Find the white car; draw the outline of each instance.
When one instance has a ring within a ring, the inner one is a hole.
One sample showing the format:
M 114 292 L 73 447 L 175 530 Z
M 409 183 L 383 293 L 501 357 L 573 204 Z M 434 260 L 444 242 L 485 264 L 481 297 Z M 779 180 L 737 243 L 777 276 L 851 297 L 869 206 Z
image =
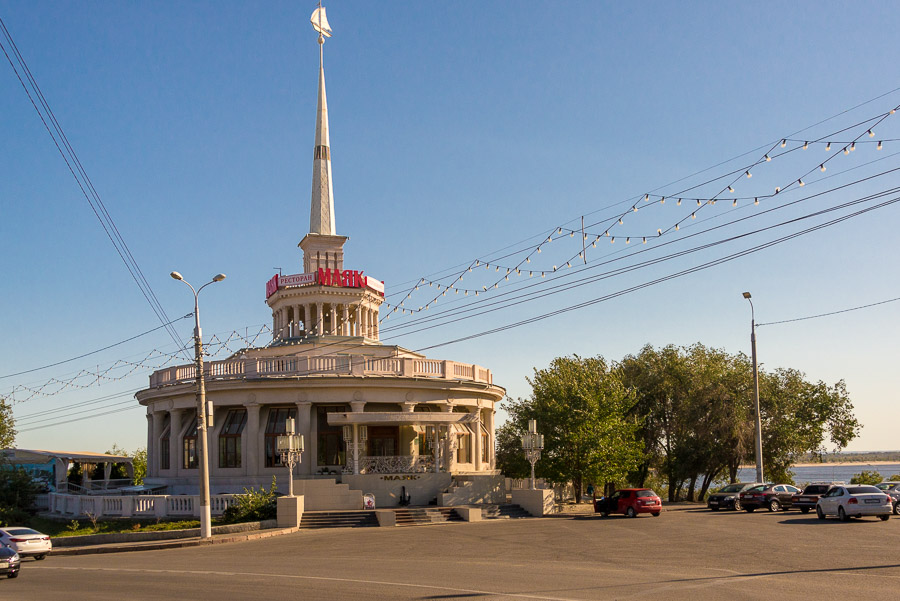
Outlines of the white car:
M 42 560 L 52 551 L 52 544 L 49 536 L 28 528 L 20 527 L 7 527 L 5 528 L 0 528 L 0 541 L 14 549 L 21 556 L 32 556 L 37 560 Z
M 883 521 L 888 520 L 893 510 L 891 497 L 874 486 L 868 485 L 839 485 L 833 487 L 825 494 L 820 497 L 816 506 L 817 517 L 822 521 L 829 515 L 835 515 L 842 521 L 848 521 L 850 517 L 877 516 Z

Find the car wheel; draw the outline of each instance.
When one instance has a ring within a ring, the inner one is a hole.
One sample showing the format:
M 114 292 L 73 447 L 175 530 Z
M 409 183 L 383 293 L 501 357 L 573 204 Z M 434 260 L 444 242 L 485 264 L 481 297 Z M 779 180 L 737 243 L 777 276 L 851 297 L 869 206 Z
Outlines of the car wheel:
M 806 514 L 810 511 L 810 508 L 806 507 L 801 507 L 803 508 L 800 508 L 801 513 Z
M 900 515 L 900 501 L 899 501 L 893 505 L 893 513 L 896 515 Z
M 839 507 L 838 514 L 838 516 L 839 520 L 845 522 L 849 521 L 849 517 L 846 513 L 843 507 Z
M 890 517 L 889 513 L 885 515 L 881 515 L 877 517 L 883 521 L 887 521 Z
M 633 507 L 628 507 L 625 513 L 626 516 L 630 518 L 634 518 L 638 516 L 637 515 Z
M 654 517 L 658 517 L 660 514 L 660 512 L 651 512 L 651 515 Z
M 739 511 L 742 510 L 742 506 L 740 500 L 736 499 L 734 502 L 734 509 L 735 511 Z
M 717 506 L 711 506 L 708 508 L 712 511 L 719 511 L 719 507 Z
M 776 512 L 780 510 L 781 510 L 781 505 L 777 499 L 772 499 L 769 504 L 768 508 L 770 512 Z
M 39 561 L 45 559 L 46 555 L 44 554 L 39 554 L 34 556 L 34 559 Z
M 604 511 L 600 513 L 601 517 L 605 518 L 609 516 L 609 512 L 605 511 Z
M 12 572 L 7 575 L 9 579 L 16 578 L 18 575 L 18 571 L 14 572 Z
M 746 512 L 751 513 L 755 511 L 755 507 L 745 507 L 744 509 Z
M 825 520 L 826 516 L 821 508 L 822 507 L 817 506 L 816 509 L 816 513 L 817 517 L 821 520 Z

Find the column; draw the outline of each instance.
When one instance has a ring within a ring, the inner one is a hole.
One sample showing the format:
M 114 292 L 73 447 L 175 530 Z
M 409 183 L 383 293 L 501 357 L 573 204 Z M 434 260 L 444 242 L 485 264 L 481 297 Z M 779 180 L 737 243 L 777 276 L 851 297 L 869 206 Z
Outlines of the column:
M 322 336 L 324 332 L 323 306 L 324 304 L 320 302 L 315 304 L 317 309 L 316 333 L 318 336 Z
M 489 436 L 488 435 L 489 449 L 489 462 L 488 469 L 495 469 L 496 467 L 494 449 L 495 451 L 495 432 L 494 428 L 495 410 L 491 408 L 486 411 L 485 421 Z
M 288 308 L 284 306 L 281 310 L 282 314 L 282 338 L 285 339 L 289 337 L 290 331 L 290 322 L 288 318 Z
M 477 471 L 482 471 L 481 456 L 482 443 L 481 420 L 481 410 L 478 406 L 475 413 L 478 419 L 476 420 L 474 425 L 475 433 L 474 447 L 475 453 L 473 458 L 474 470 Z
M 170 417 L 169 445 L 170 467 L 170 475 L 178 475 L 182 465 L 181 448 L 181 441 L 182 419 L 184 412 L 182 409 L 174 409 L 169 411 Z
M 349 314 L 349 306 L 345 303 L 342 307 L 342 314 L 343 318 L 342 329 L 342 335 L 347 336 L 351 335 L 350 329 Z
M 338 335 L 338 323 L 337 325 L 338 320 L 337 315 L 337 306 L 335 303 L 331 303 L 329 313 L 331 322 L 329 330 L 331 335 Z
M 296 429 L 297 433 L 304 436 L 304 450 L 301 455 L 298 473 L 301 475 L 306 474 L 312 474 L 312 442 L 313 434 L 311 426 L 311 409 L 312 403 L 309 401 L 297 401 L 297 416 Z
M 367 308 L 361 308 L 362 320 L 362 335 L 365 339 L 369 337 L 369 314 Z
M 312 303 L 304 303 L 304 329 L 307 335 L 312 335 L 314 332 L 312 328 L 313 324 L 311 316 L 312 314 Z
M 146 475 L 150 475 L 152 473 L 154 461 L 151 449 L 156 447 L 152 443 L 154 438 L 155 426 L 153 418 L 153 412 L 151 411 L 146 414 L 147 424 L 147 440 L 146 471 Z
M 379 337 L 379 326 L 380 326 L 378 318 L 378 311 L 374 308 L 372 312 L 373 314 L 373 326 L 374 330 L 373 334 L 373 338 L 377 340 Z
M 354 475 L 359 475 L 359 445 L 358 424 L 355 422 L 352 426 L 352 445 L 351 449 L 353 454 L 352 456 L 353 472 Z
M 298 337 L 301 330 L 300 323 L 300 310 L 301 304 L 297 304 L 293 306 L 294 315 L 293 328 L 293 336 Z
M 159 446 L 164 422 L 164 412 L 155 410 L 152 414 L 153 424 L 153 436 L 148 440 L 147 457 L 148 463 L 147 476 L 160 477 L 160 450 Z
M 247 415 L 247 422 L 242 437 L 242 464 L 246 475 L 252 477 L 258 475 L 260 466 L 259 456 L 260 444 L 260 405 L 256 403 L 249 403 L 246 405 Z

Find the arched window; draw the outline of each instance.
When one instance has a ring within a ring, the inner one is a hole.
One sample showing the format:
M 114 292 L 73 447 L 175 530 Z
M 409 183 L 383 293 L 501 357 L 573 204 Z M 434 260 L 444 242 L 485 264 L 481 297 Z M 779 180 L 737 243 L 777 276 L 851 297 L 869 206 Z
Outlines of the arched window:
M 227 412 L 225 420 L 219 435 L 219 468 L 237 468 L 241 467 L 241 437 L 246 421 L 246 410 L 242 408 L 240 409 L 231 409 Z
M 159 441 L 159 447 L 160 469 L 166 470 L 170 469 L 170 433 L 171 423 L 169 414 L 167 412 L 164 417 L 162 432 Z
M 197 469 L 199 462 L 197 451 L 198 418 L 195 412 L 189 421 L 189 425 L 183 437 L 183 469 Z

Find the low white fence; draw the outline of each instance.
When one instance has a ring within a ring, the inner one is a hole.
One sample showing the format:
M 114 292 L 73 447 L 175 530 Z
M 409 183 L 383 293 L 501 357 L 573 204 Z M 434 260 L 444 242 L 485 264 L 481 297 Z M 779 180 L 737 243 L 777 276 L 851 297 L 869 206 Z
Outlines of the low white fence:
M 114 496 L 86 495 L 76 495 L 57 493 L 48 493 L 48 511 L 52 514 L 67 517 L 85 517 L 92 516 L 98 518 L 125 517 L 143 518 L 200 517 L 200 495 L 118 495 Z M 221 515 L 237 495 L 228 494 L 210 496 L 210 509 L 212 515 Z

